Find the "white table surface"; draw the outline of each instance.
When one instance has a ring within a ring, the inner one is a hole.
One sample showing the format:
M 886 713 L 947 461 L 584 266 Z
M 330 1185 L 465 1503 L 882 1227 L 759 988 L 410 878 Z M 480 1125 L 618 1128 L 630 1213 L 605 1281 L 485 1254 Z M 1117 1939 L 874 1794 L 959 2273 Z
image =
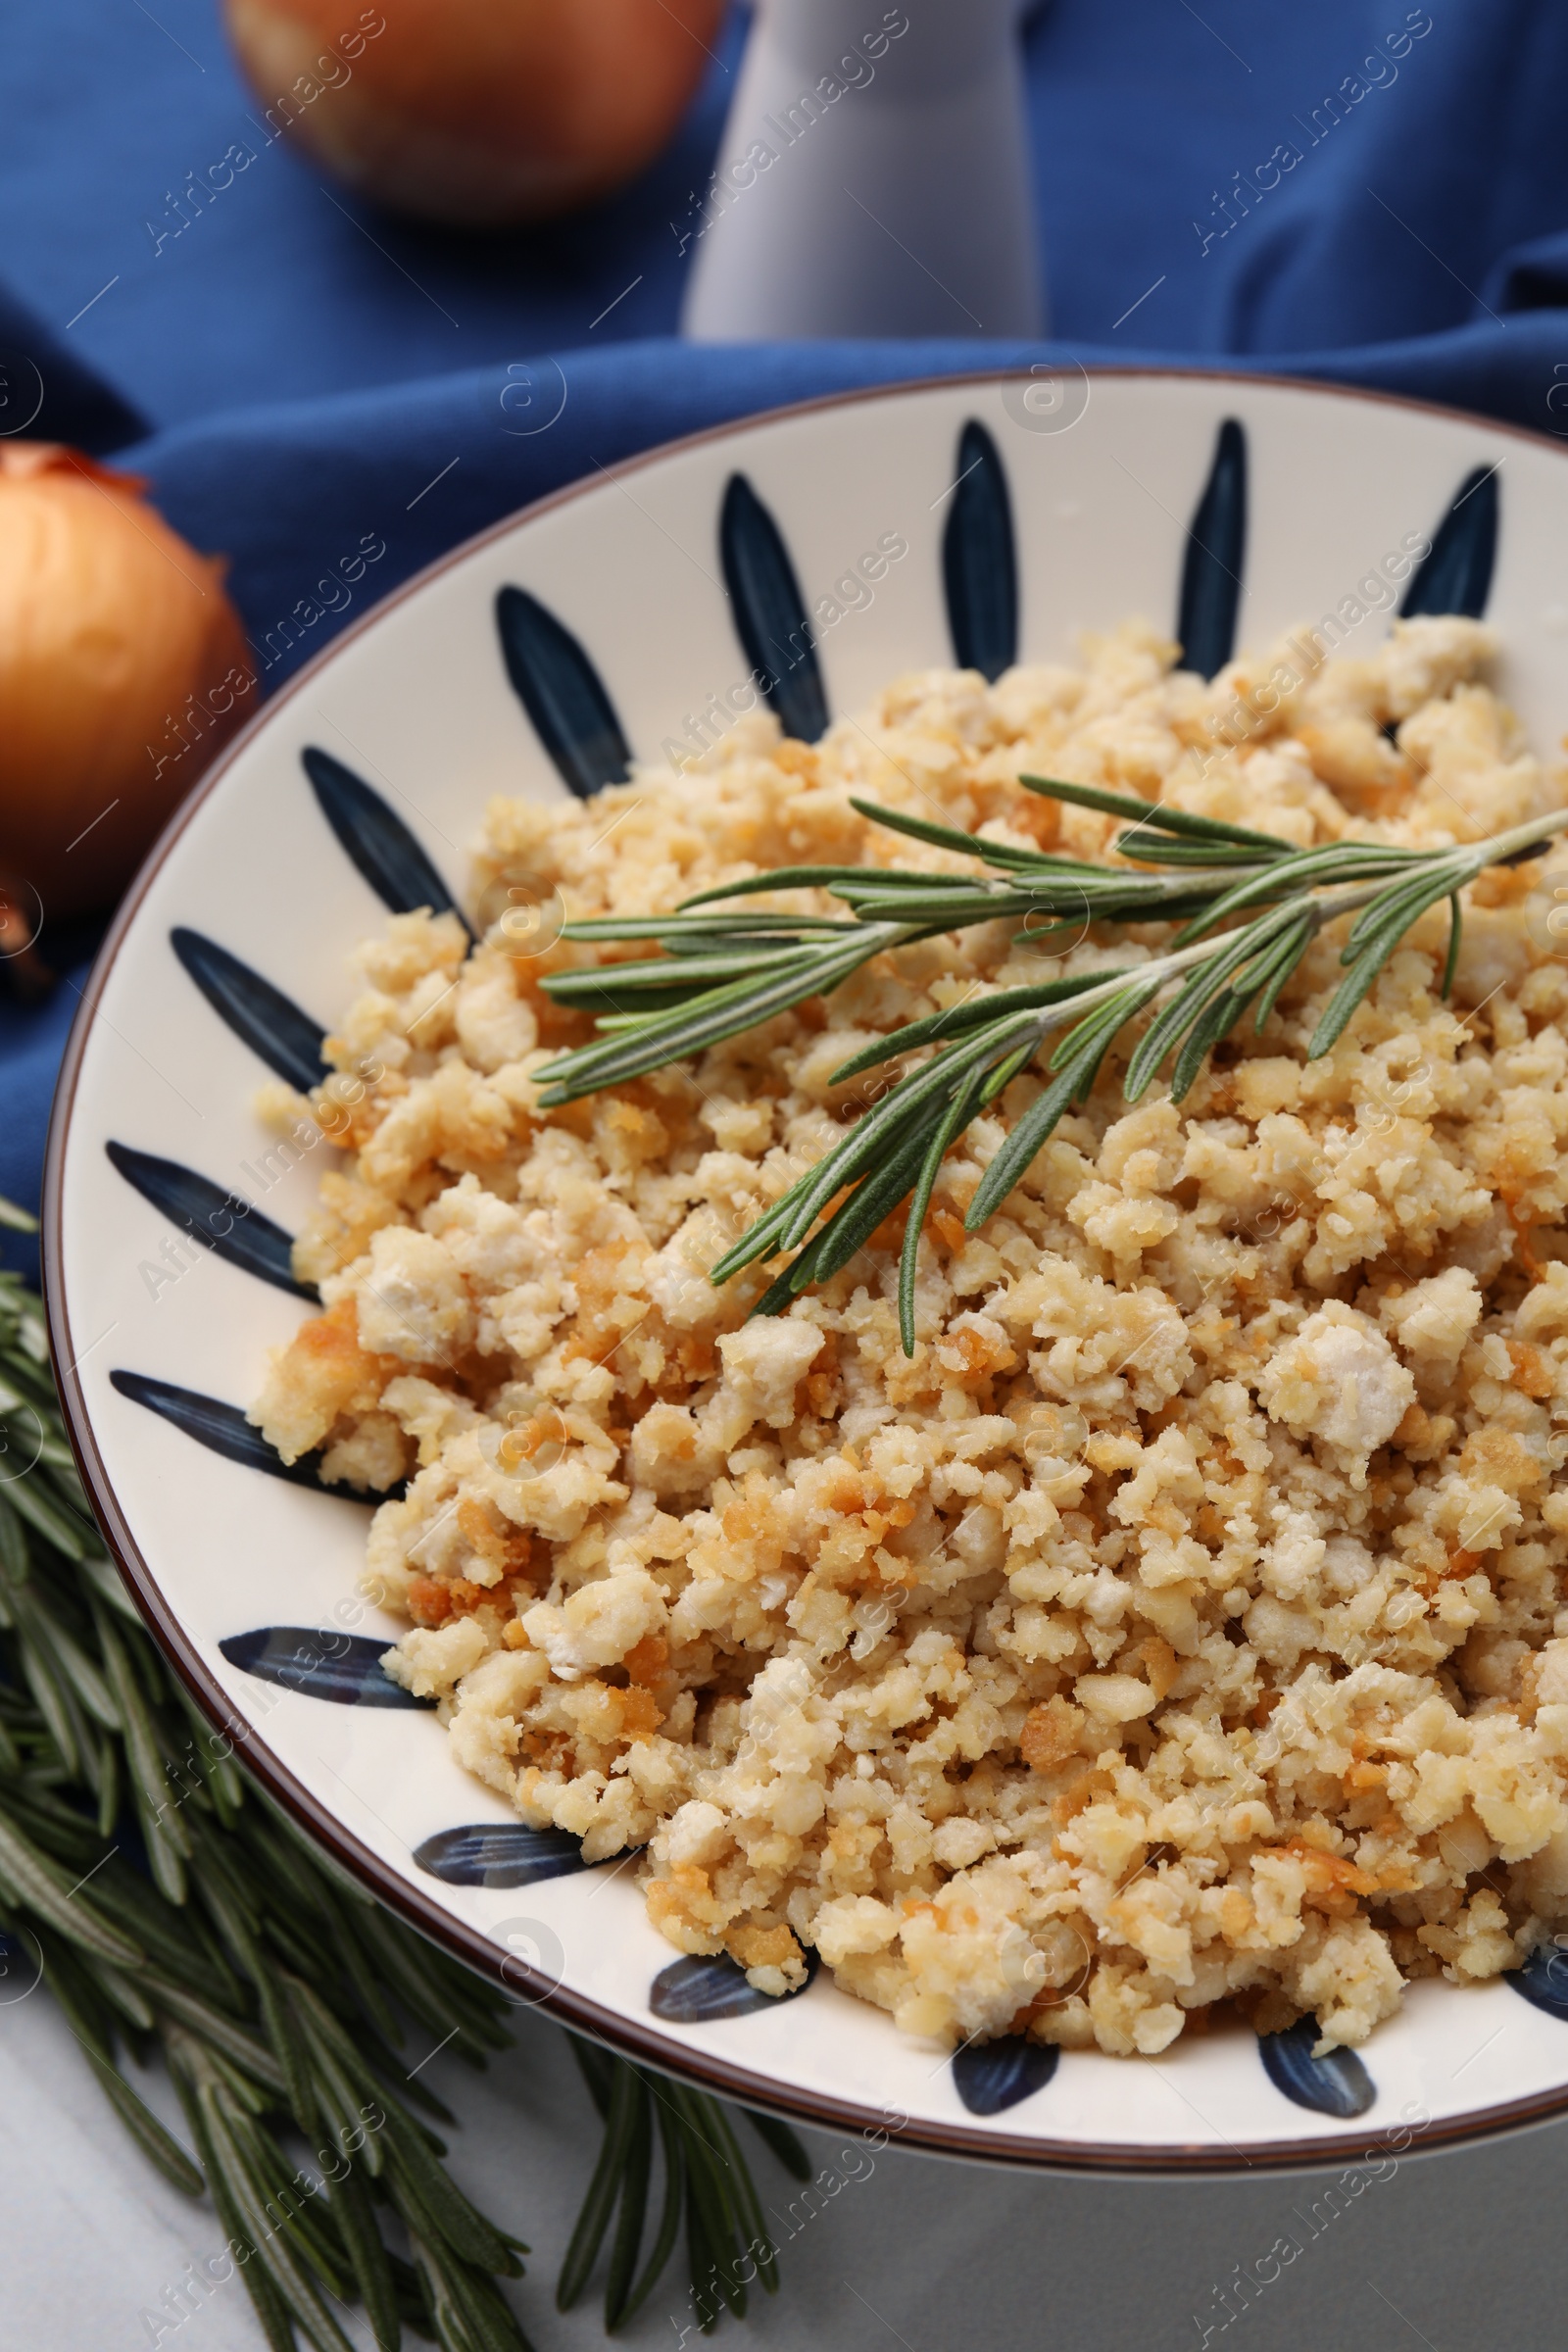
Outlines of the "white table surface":
M 1213 2291 L 1233 2266 L 1261 2256 L 1322 2186 L 1301 2179 L 1141 2182 L 1027 2178 L 889 2149 L 784 2245 L 779 2298 L 758 2296 L 744 2328 L 726 2319 L 712 2341 L 842 2352 L 1175 2352 L 1203 2343 L 1195 2313 L 1215 2317 Z M 234 2278 L 177 2327 L 156 2336 L 158 2304 L 188 2264 L 218 2251 L 223 2239 L 209 2203 L 188 2204 L 142 2161 L 101 2097 L 58 2011 L 44 1993 L 0 2011 L 0 2352 L 139 2352 L 156 2341 L 183 2352 L 260 2352 L 265 2340 Z M 1239 2352 L 1560 2352 L 1568 2273 L 1568 2126 L 1552 2126 L 1454 2154 L 1408 2157 L 1306 2245 L 1303 2255 L 1212 2343 Z M 482 2077 L 438 2057 L 427 2078 L 465 2120 L 452 2144 L 456 2176 L 491 2214 L 533 2244 L 531 2275 L 514 2289 L 518 2312 L 538 2352 L 604 2342 L 595 2304 L 563 2318 L 553 2307 L 553 2278 L 597 2144 L 581 2081 L 557 2030 L 523 2013 L 516 2047 Z M 624 2342 L 675 2347 L 687 2320 L 678 2257 Z M 755 2168 L 764 2204 L 784 2214 L 795 2187 L 759 2146 Z M 167 2082 L 140 2084 L 164 2117 L 181 2129 Z M 832 2166 L 839 2142 L 809 2133 L 819 2164 Z

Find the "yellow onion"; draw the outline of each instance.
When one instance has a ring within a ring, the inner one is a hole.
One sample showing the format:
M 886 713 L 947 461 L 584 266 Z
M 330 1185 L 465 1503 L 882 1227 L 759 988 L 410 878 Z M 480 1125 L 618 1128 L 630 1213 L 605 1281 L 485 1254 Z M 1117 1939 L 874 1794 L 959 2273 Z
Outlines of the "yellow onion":
M 347 183 L 395 210 L 450 224 L 492 227 L 540 219 L 602 195 L 633 176 L 667 142 L 707 64 L 724 0 L 384 0 L 357 11 L 350 0 L 225 0 L 227 29 L 265 112 L 270 135 L 284 131 Z
M 239 620 L 222 588 L 223 564 L 196 554 L 147 503 L 141 478 L 109 470 L 61 444 L 0 441 L 0 874 L 19 903 L 51 916 L 104 906 L 122 888 L 172 808 L 197 779 L 213 748 L 247 715 L 255 678 Z

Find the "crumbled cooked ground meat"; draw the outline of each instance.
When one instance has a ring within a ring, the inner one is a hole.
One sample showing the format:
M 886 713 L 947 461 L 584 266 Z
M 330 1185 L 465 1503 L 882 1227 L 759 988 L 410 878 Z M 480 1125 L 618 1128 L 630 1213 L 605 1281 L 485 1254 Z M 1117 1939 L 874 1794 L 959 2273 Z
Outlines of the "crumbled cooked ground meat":
M 478 864 L 474 953 L 452 917 L 399 916 L 359 956 L 363 987 L 329 1051 L 343 1070 L 310 1107 L 348 1149 L 296 1256 L 326 1307 L 274 1361 L 254 1416 L 288 1458 L 324 1445 L 329 1474 L 371 1489 L 411 1480 L 374 1517 L 366 1590 L 412 1620 L 388 1670 L 439 1701 L 458 1756 L 532 1823 L 568 1829 L 595 1860 L 638 1844 L 650 1915 L 682 1950 L 730 1953 L 769 1991 L 799 1983 L 805 1947 L 910 2031 L 946 2038 L 1015 2031 L 1122 2053 L 1159 2051 L 1202 2006 L 1229 1997 L 1267 2029 L 1315 2012 L 1326 2044 L 1361 2041 L 1414 1975 L 1483 1978 L 1515 1964 L 1568 1905 L 1568 965 L 1554 956 L 1540 863 L 1490 873 L 1473 889 L 1453 1000 L 1438 999 L 1446 915 L 1419 922 L 1330 1057 L 1305 1059 L 1342 942 L 1320 941 L 1263 1031 L 1230 1040 L 1184 1102 L 1121 1100 L 1123 1054 L 979 1236 L 961 1224 L 982 1170 L 1043 1082 L 1022 1075 L 947 1159 L 921 1250 L 915 1358 L 897 1338 L 895 1216 L 844 1273 L 774 1320 L 746 1321 L 762 1270 L 715 1290 L 707 1269 L 864 1105 L 832 1072 L 869 1039 L 973 992 L 1040 976 L 1036 944 L 1003 923 L 887 956 L 832 997 L 641 1083 L 541 1113 L 530 1073 L 587 1027 L 539 993 L 540 973 L 585 957 L 526 912 L 553 894 L 574 913 L 666 909 L 698 888 L 790 861 L 958 862 L 863 823 L 852 791 L 1006 838 L 1104 856 L 1110 821 L 1020 792 L 1020 769 L 1107 784 L 1315 842 L 1354 829 L 1416 844 L 1477 838 L 1564 799 L 1484 682 L 1488 632 L 1463 620 L 1414 620 L 1369 660 L 1329 662 L 1265 710 L 1266 661 L 1200 682 L 1144 628 L 1088 643 L 1082 666 L 910 675 L 810 748 L 750 718 L 686 775 L 654 769 L 583 806 L 493 805 Z M 1074 968 L 1112 960 L 1107 941 L 1084 939 Z

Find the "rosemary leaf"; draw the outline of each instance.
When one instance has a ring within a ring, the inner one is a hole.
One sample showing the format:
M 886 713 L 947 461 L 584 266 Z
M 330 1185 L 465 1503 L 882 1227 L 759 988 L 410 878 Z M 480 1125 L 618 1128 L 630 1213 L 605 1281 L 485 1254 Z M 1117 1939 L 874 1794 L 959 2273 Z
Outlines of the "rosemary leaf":
M 655 2100 L 654 2111 L 659 2128 L 664 2167 L 664 2195 L 659 2228 L 644 2269 L 613 2321 L 607 2315 L 607 2329 L 614 2328 L 634 2316 L 665 2270 L 678 2238 L 686 2185 L 683 2142 L 676 2121 L 665 2103 Z
M 282 2065 L 264 2041 L 196 1994 L 165 1980 L 159 1990 L 159 2004 L 210 2049 L 229 2059 L 255 2083 L 279 2094 L 286 2087 Z
M 193 2199 L 201 2197 L 207 2185 L 204 2175 L 126 2080 L 108 2058 L 89 2048 L 85 2052 L 101 2087 L 141 2151 L 175 2188 Z
M 89 1748 L 84 1730 L 69 1690 L 57 1670 L 52 1643 L 39 1639 L 36 1624 L 30 1626 L 31 1639 L 24 1641 L 21 1663 L 25 1680 L 67 1775 L 73 1779 L 84 1771 Z M 25 1621 L 27 1613 L 19 1594 L 13 1621 Z
M 824 866 L 778 867 L 735 883 L 713 886 L 681 902 L 680 912 L 739 897 L 798 888 L 832 888 L 838 880 L 863 880 L 867 870 L 864 866 Z M 771 918 L 778 926 L 815 919 L 829 922 L 832 918 L 801 918 L 780 914 Z M 569 936 L 582 936 L 588 931 L 586 924 L 568 927 Z M 657 922 L 669 918 L 649 918 Z
M 270 2282 L 288 2327 L 297 2328 L 319 2352 L 352 2352 L 351 2345 L 320 2297 L 297 2219 L 284 2199 L 293 2179 L 293 2167 L 281 2171 L 280 2152 L 258 2141 L 253 2118 L 237 2103 L 200 2041 L 180 2037 L 170 2043 L 171 2064 L 219 2208 L 232 2233 L 250 2244 L 258 2273 Z M 270 2152 L 274 2160 L 271 2171 L 265 2170 Z
M 0 1494 L 0 1580 L 16 1586 L 24 1581 L 29 1571 L 25 1539 L 10 1500 Z
M 411 1936 L 381 1909 L 361 1907 L 358 1923 L 359 1938 L 368 1966 L 407 2013 L 439 2040 L 450 2034 L 452 2053 L 476 2069 L 484 2066 L 486 2053 L 508 2048 L 511 2037 L 496 2017 L 493 1996 L 466 1970 L 446 1958 L 420 1937 Z
M 372 2196 L 352 2162 L 340 2178 L 332 2180 L 329 2192 L 329 2209 L 336 2223 L 376 2344 L 385 2352 L 396 2352 L 401 2340 L 401 2325 L 394 2274 L 376 2223 Z
M 109 1963 L 100 1961 L 96 1973 L 99 1987 L 111 2005 L 138 2034 L 147 2034 L 155 2030 L 156 2014 L 137 1981 Z
M 1261 958 L 1258 971 L 1259 995 L 1254 1020 L 1255 1033 L 1261 1037 L 1284 987 L 1299 963 L 1317 929 L 1315 913 L 1308 911 L 1302 913 L 1279 935 L 1272 949 Z
M 454 2266 L 415 2229 L 410 2231 L 411 2245 L 427 2300 L 435 2338 L 445 2352 L 529 2352 L 528 2340 L 517 2326 L 491 2280 L 481 2272 L 465 2265 Z
M 1255 906 L 1294 896 L 1303 891 L 1340 882 L 1366 881 L 1399 873 L 1420 853 L 1344 840 L 1281 858 L 1257 875 L 1243 880 L 1220 894 L 1179 933 L 1175 944 L 1180 946 Z
M 456 2185 L 426 2145 L 423 2136 L 404 2113 L 389 2103 L 384 2129 L 389 2173 L 419 2206 L 440 2237 L 464 2262 L 486 2271 L 512 2277 L 522 2275 L 515 2242 L 484 2218 Z
M 1174 1062 L 1169 1083 L 1172 1102 L 1181 1102 L 1194 1084 L 1213 1046 L 1234 1028 L 1258 986 L 1256 979 L 1249 975 L 1225 988 L 1197 1017 Z
M 760 981 L 748 976 L 709 990 L 693 1003 L 651 1013 L 645 1023 L 564 1055 L 535 1073 L 542 1104 L 553 1106 L 648 1073 L 673 1059 L 694 1057 L 727 1038 L 753 1028 L 809 997 L 828 993 L 866 961 L 902 936 L 901 925 L 857 924 L 851 936 L 766 964 Z
M 886 828 L 930 845 L 975 856 L 997 864 L 1028 869 L 1065 863 L 1047 853 L 980 839 L 957 828 L 893 808 L 851 795 L 851 806 L 861 815 Z M 880 878 L 886 868 L 838 869 L 851 882 L 863 881 L 868 874 Z M 897 878 L 914 880 L 912 876 Z
M 710 985 L 799 962 L 799 951 L 793 948 L 742 949 L 723 955 L 694 956 L 673 955 L 646 960 L 623 962 L 550 974 L 541 984 L 554 1001 L 575 1004 L 609 1002 L 612 1009 L 622 1009 L 615 1001 L 620 996 L 683 990 L 695 995 Z
M 1130 1057 L 1122 1090 L 1131 1103 L 1140 1099 L 1168 1054 L 1175 1050 L 1214 998 L 1225 989 L 1232 976 L 1292 922 L 1289 906 L 1241 930 L 1224 935 L 1205 957 L 1185 976 L 1171 1001 L 1154 1016 Z
M 994 1049 L 989 1036 L 964 1046 L 955 1046 L 895 1087 L 858 1121 L 845 1142 L 833 1150 L 791 1193 L 796 1204 L 780 1236 L 782 1247 L 796 1247 L 828 1200 L 860 1175 L 884 1147 L 903 1141 L 910 1121 L 934 1099 L 947 1094 L 956 1074 L 990 1059 Z
M 912 1356 L 915 1347 L 916 1279 L 921 1232 L 935 1184 L 948 1150 L 975 1112 L 987 1073 L 982 1065 L 963 1077 L 925 1149 L 913 1188 L 901 1255 L 899 1283 L 899 1309 L 901 1336 L 906 1354 Z
M 706 2101 L 720 2158 L 726 2169 L 729 2204 L 745 2249 L 749 2247 L 754 2255 L 758 2276 L 766 2293 L 778 2292 L 776 2251 L 767 2232 L 756 2188 L 723 2107 L 711 2099 Z
M 71 1561 L 78 1562 L 85 1557 L 89 1543 L 88 1535 L 77 1519 L 62 1504 L 50 1498 L 40 1479 L 29 1476 L 12 1481 L 8 1494 L 14 1506 L 39 1533 Z
M 95 1973 L 71 1946 L 57 1939 L 50 1931 L 28 1926 L 27 1932 L 40 1956 L 43 1982 L 60 2008 L 70 2031 L 90 2056 L 109 2063 L 116 2045 L 117 2024 L 112 2004 L 106 1999 Z M 14 1935 L 19 1923 L 14 1916 L 0 1914 L 0 1922 Z
M 1440 990 L 1440 997 L 1446 1001 L 1450 995 L 1460 954 L 1462 935 L 1462 909 L 1459 895 L 1455 892 L 1449 895 L 1450 921 L 1448 946 Z
M 1293 846 L 1279 837 L 1168 808 L 1163 805 L 1079 783 L 1020 774 L 1017 781 L 1026 789 L 1042 796 L 1131 820 L 1137 826 L 1150 826 L 1198 840 L 1243 846 L 1272 858 L 1289 853 Z
M 1015 1012 L 1055 1004 L 1109 981 L 1128 976 L 1117 969 L 1083 972 L 1032 986 L 975 996 L 955 1006 L 891 1032 L 838 1067 L 831 1075 L 835 1086 L 927 1045 L 985 1027 Z
M 1002 1202 L 1083 1090 L 1086 1076 L 1091 1077 L 1110 1040 L 1131 1012 L 1116 1013 L 1136 994 L 1140 1001 L 1131 1007 L 1136 1011 L 1156 990 L 1158 982 L 1152 982 L 1139 991 L 1116 997 L 1092 1026 L 1082 1025 L 1063 1042 L 1070 1048 L 1075 1037 L 1079 1045 L 1011 1130 L 1004 1144 L 989 1164 L 965 1215 L 965 1230 L 976 1231 Z
M 704 2332 L 718 2317 L 717 2295 L 739 2320 L 747 2311 L 747 2285 L 738 2273 L 745 2240 L 737 2243 L 737 2217 L 725 2155 L 715 2140 L 714 2103 L 702 2093 L 682 2085 L 669 2084 L 667 2093 L 681 2120 L 685 2140 L 689 2227 L 693 2242 L 693 2284 L 701 2314 L 705 2305 L 709 2316 Z
M 1353 924 L 1341 959 L 1350 967 L 1318 1023 L 1309 1047 L 1309 1057 L 1317 1057 L 1331 1051 L 1410 925 L 1438 900 L 1455 895 L 1455 882 L 1470 877 L 1456 870 L 1456 861 L 1448 859 L 1373 897 Z
M 615 2197 L 632 2144 L 641 2088 L 640 2081 L 632 2067 L 615 2068 L 601 2152 L 561 2270 L 557 2292 L 557 2307 L 565 2312 L 578 2300 L 588 2280 L 613 2209 Z
M 104 1601 L 141 1634 L 143 1630 L 140 1616 L 122 1579 L 106 1556 L 91 1552 L 78 1564 L 77 1575 L 85 1595 L 95 1595 Z
M 121 1746 L 111 1739 L 99 1742 L 98 1785 L 98 1803 L 95 1826 L 100 1839 L 109 1837 L 119 1817 L 121 1794 Z M 88 1774 L 89 1787 L 93 1775 Z
M 172 1903 L 182 1903 L 185 1889 L 184 1865 L 192 1850 L 190 1836 L 178 1808 L 168 1805 L 169 1785 L 159 1737 L 129 1666 L 127 1655 L 119 1633 L 102 1610 L 97 1612 L 97 1633 L 118 1718 L 124 1740 L 128 1777 L 155 1882 Z
M 652 2169 L 653 2141 L 652 2100 L 646 2080 L 637 2068 L 626 2066 L 621 2071 L 634 2082 L 632 2125 L 623 2159 L 619 2211 L 612 2246 L 604 2299 L 606 2332 L 613 2331 L 625 2310 L 635 2277 L 636 2261 L 645 2224 Z
M 744 2109 L 746 2120 L 781 2165 L 798 2180 L 807 2181 L 813 2176 L 810 2158 L 793 2129 L 778 2119 L 760 2111 Z
M 924 1134 L 917 1128 L 902 1138 L 889 1160 L 863 1177 L 823 1227 L 759 1299 L 752 1312 L 761 1315 L 780 1313 L 810 1284 L 826 1280 L 850 1262 L 913 1183 L 926 1149 Z
M 24 1906 L 83 1950 L 113 1964 L 135 1968 L 145 1959 L 141 1948 L 107 1923 L 88 1899 L 0 1813 L 0 1899 Z
M 1258 878 L 1263 896 L 1268 894 L 1275 865 L 1265 865 L 1259 875 L 1258 851 L 1245 846 L 1188 840 L 1173 835 L 1134 831 L 1117 836 L 1113 848 L 1121 855 L 1142 865 L 1177 869 L 1196 868 L 1220 874 L 1225 869 L 1239 869 L 1250 878 Z

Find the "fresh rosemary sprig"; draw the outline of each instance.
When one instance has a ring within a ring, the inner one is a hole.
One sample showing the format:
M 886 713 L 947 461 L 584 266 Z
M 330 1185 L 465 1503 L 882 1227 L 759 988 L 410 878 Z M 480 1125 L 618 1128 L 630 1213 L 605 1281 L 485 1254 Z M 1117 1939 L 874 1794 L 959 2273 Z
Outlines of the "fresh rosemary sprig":
M 624 2062 L 612 2062 L 600 2048 L 573 2036 L 571 2047 L 606 2128 L 601 2155 L 561 2272 L 556 2301 L 563 2311 L 578 2301 L 618 2206 L 605 2290 L 606 2330 L 614 2331 L 640 2309 L 668 2262 L 684 2218 L 689 2259 L 691 2308 L 701 2332 L 711 2332 L 725 2307 L 743 2318 L 748 2304 L 744 2262 L 769 2294 L 778 2290 L 776 2256 L 746 2163 L 723 2109 L 708 2095 Z M 797 2180 L 810 2179 L 810 2162 L 793 2131 L 774 2119 L 743 2111 L 764 2144 Z M 655 2124 L 662 2147 L 663 2180 L 660 2221 L 647 2261 L 637 2268 L 650 2190 Z
M 1111 847 L 1154 875 L 1026 852 L 857 801 L 861 814 L 935 846 L 965 851 L 1002 872 L 988 875 L 927 874 L 881 868 L 793 867 L 701 895 L 668 918 L 603 918 L 567 926 L 567 936 L 588 940 L 657 939 L 663 956 L 548 977 L 543 984 L 558 1000 L 599 1008 L 601 1038 L 539 1072 L 546 1105 L 632 1078 L 753 1027 L 807 996 L 825 993 L 884 950 L 984 920 L 1044 918 L 1041 947 L 1093 922 L 1182 922 L 1169 951 L 1116 970 L 1080 973 L 981 996 L 890 1034 L 833 1073 L 835 1085 L 937 1047 L 932 1057 L 902 1073 L 835 1147 L 777 1200 L 710 1270 L 715 1285 L 782 1251 L 798 1251 L 757 1301 L 754 1312 L 779 1312 L 804 1291 L 841 1271 L 907 1197 L 898 1297 L 905 1352 L 914 1353 L 917 1252 L 924 1217 L 946 1152 L 1054 1035 L 1043 1090 L 1015 1123 L 967 1204 L 965 1230 L 976 1232 L 1004 1200 L 1066 1111 L 1087 1098 L 1118 1035 L 1164 997 L 1130 1056 L 1122 1092 L 1136 1102 L 1169 1059 L 1172 1099 L 1184 1098 L 1215 1046 L 1252 1008 L 1258 1034 L 1315 937 L 1328 923 L 1353 915 L 1341 956 L 1346 973 L 1313 1033 L 1308 1057 L 1330 1053 L 1399 941 L 1430 906 L 1448 901 L 1451 929 L 1441 993 L 1450 988 L 1461 941 L 1461 893 L 1487 866 L 1535 857 L 1568 822 L 1563 808 L 1477 844 L 1426 851 L 1348 838 L 1306 851 L 1281 838 L 1082 785 L 1023 775 L 1026 789 L 1131 820 Z M 852 907 L 853 919 L 694 912 L 710 901 L 805 887 L 826 890 Z
M 13 1275 L 0 1273 L 0 1425 L 11 1448 L 22 1440 L 34 1464 L 0 1487 L 0 1921 L 11 1968 L 39 1971 L 102 2087 L 144 2154 L 184 2193 L 210 2193 L 270 2346 L 350 2352 L 338 2310 L 359 2300 L 379 2345 L 397 2347 L 404 2328 L 454 2352 L 527 2352 L 527 2341 L 494 2280 L 520 2275 L 523 2245 L 486 2220 L 453 2183 L 425 2115 L 452 2119 L 396 2052 L 410 2025 L 475 2065 L 508 2042 L 505 1996 L 404 1927 L 318 1850 L 255 1788 L 162 1661 L 98 1541 L 59 1420 L 39 1305 Z M 664 2270 L 685 2216 L 694 2312 L 705 2328 L 745 2293 L 738 2251 L 756 2234 L 757 2195 L 723 2111 L 707 2094 L 674 2086 L 571 2037 L 600 2108 L 657 2109 L 666 2176 L 663 2222 L 634 2282 L 652 2178 L 646 2142 L 607 2140 L 563 2278 L 563 2302 L 584 2291 L 604 2234 L 590 2216 L 620 2207 L 607 2291 L 607 2325 L 628 2318 Z M 194 2158 L 145 2104 L 117 2061 L 122 2048 L 141 2061 L 161 2050 L 187 2119 Z M 766 2143 L 794 2172 L 809 2169 L 787 2128 L 752 2118 Z M 387 2246 L 380 2224 L 389 2217 L 406 2237 L 412 2261 Z M 33 1220 L 0 1201 L 0 1223 L 29 1230 Z
M 594 918 L 566 924 L 564 937 L 584 942 L 656 941 L 665 952 L 658 956 L 550 974 L 540 984 L 556 1001 L 595 1012 L 600 1037 L 538 1072 L 542 1102 L 552 1106 L 637 1077 L 755 1027 L 809 997 L 828 994 L 883 951 L 980 922 L 1010 917 L 1043 924 L 1038 945 L 1100 920 L 1169 921 L 1200 912 L 1220 890 L 1262 871 L 1259 859 L 1277 858 L 1292 845 L 1175 811 L 1157 812 L 1181 843 L 1202 854 L 1198 869 L 1169 875 L 1142 873 L 984 841 L 959 830 L 854 800 L 858 812 L 911 838 L 980 858 L 997 870 L 988 876 L 865 867 L 786 867 L 694 897 L 673 916 Z M 825 889 L 854 909 L 852 919 L 768 912 L 698 913 L 714 902 L 799 888 Z M 1022 779 L 1033 790 L 1123 814 L 1146 805 L 1087 788 Z

